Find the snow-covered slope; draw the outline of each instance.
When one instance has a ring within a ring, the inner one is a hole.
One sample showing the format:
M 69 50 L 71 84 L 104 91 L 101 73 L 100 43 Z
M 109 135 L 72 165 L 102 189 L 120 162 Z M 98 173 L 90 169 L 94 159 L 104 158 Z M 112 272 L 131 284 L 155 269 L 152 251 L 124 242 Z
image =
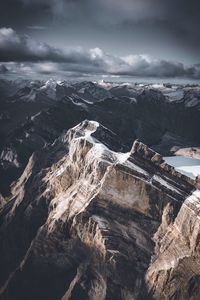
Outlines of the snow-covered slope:
M 174 156 L 170 157 L 166 157 L 164 158 L 168 164 L 172 165 L 173 166 L 180 172 L 194 179 L 199 175 L 200 175 L 200 159 L 190 158 L 191 157 L 177 156 Z

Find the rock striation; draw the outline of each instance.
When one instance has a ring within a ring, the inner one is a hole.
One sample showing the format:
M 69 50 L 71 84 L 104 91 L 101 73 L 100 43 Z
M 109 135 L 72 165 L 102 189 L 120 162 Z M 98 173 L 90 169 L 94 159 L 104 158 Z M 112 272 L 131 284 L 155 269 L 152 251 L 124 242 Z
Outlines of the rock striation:
M 35 299 L 62 300 L 72 299 L 111 300 L 172 299 L 199 300 L 200 290 L 200 192 L 197 188 L 198 182 L 179 173 L 166 163 L 161 156 L 140 142 L 135 141 L 130 152 L 124 153 L 124 147 L 116 134 L 96 122 L 86 120 L 69 130 L 56 140 L 31 156 L 22 176 L 12 186 L 12 195 L 0 210 L 0 286 L 0 299 L 11 300 Z

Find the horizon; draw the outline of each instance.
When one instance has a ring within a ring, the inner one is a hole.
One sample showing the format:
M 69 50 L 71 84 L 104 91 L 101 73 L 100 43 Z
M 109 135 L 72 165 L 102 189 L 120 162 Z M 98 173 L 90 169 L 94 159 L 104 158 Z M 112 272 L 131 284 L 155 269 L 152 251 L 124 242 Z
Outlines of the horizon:
M 128 77 L 96 76 L 75 77 L 71 76 L 70 77 L 64 76 L 59 76 L 51 74 L 51 75 L 40 74 L 38 78 L 37 74 L 28 75 L 6 74 L 0 74 L 0 80 L 9 80 L 7 81 L 24 80 L 33 81 L 37 80 L 42 81 L 46 81 L 51 80 L 59 82 L 59 81 L 70 82 L 88 82 L 99 83 L 101 82 L 117 84 L 145 84 L 149 85 L 154 84 L 162 84 L 185 85 L 195 85 L 200 86 L 200 79 L 184 78 L 172 77 L 174 78 L 168 78 L 146 77 L 142 77 L 130 76 Z

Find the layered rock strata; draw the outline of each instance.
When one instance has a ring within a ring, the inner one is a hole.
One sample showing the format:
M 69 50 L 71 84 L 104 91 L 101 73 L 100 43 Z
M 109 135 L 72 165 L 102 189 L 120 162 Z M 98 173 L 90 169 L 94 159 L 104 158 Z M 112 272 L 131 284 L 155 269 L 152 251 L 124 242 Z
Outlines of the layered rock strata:
M 64 134 L 51 145 L 46 146 L 40 151 L 33 154 L 21 178 L 12 185 L 12 196 L 1 209 L 0 216 L 0 269 L 0 299 L 24 300 L 89 299 L 93 300 L 170 299 L 198 300 L 200 293 L 200 253 L 199 249 L 200 225 L 200 192 L 197 188 L 197 182 L 175 171 L 173 167 L 167 165 L 160 155 L 136 140 L 130 152 L 122 153 L 123 147 L 115 134 L 94 121 L 84 121 Z

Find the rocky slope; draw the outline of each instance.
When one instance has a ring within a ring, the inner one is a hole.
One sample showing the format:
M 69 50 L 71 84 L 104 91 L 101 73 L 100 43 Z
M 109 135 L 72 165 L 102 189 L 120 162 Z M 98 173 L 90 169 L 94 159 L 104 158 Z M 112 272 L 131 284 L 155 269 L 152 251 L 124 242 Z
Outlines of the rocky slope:
M 9 192 L 9 185 L 22 174 L 30 156 L 34 151 L 42 148 L 45 144 L 53 142 L 62 132 L 74 126 L 85 119 L 91 119 L 97 121 L 118 134 L 125 145 L 130 148 L 134 139 L 138 138 L 158 152 L 165 156 L 171 155 L 184 148 L 195 149 L 200 149 L 200 137 L 197 129 L 200 127 L 200 90 L 199 86 L 123 84 L 83 82 L 72 83 L 49 80 L 45 82 L 41 81 L 20 80 L 12 81 L 0 80 L 0 177 L 4 179 L 0 183 L 0 191 L 5 197 Z
M 200 148 L 198 147 L 190 147 L 188 148 L 181 148 L 179 149 L 174 153 L 178 156 L 182 156 L 195 158 L 199 159 L 200 157 Z
M 42 300 L 70 299 L 113 300 L 151 299 L 166 300 L 171 299 L 198 300 L 200 293 L 200 217 L 200 199 L 199 182 L 182 175 L 166 164 L 160 155 L 136 140 L 130 152 L 125 152 L 118 136 L 95 121 L 84 121 L 64 134 L 53 143 L 32 155 L 20 179 L 12 185 L 12 195 L 1 210 L 0 245 L 0 285 L 0 299 L 11 300 L 35 299 Z

